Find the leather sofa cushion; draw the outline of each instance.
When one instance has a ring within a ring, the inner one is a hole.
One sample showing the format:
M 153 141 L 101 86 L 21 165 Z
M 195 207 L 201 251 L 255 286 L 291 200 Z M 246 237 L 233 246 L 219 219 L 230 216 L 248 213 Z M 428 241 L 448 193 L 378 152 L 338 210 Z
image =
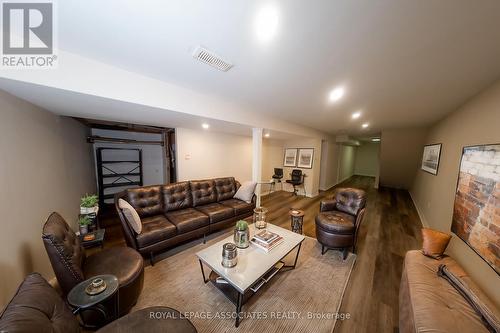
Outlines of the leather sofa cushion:
M 193 199 L 193 207 L 204 205 L 216 202 L 217 197 L 216 196 L 215 184 L 214 180 L 201 180 L 199 181 L 191 181 L 190 186 Z
M 140 248 L 162 241 L 168 238 L 174 237 L 177 233 L 177 229 L 165 216 L 161 215 L 156 216 L 148 217 L 142 220 L 143 225 L 141 234 L 136 236 L 137 243 Z
M 138 252 L 131 248 L 127 247 L 111 247 L 88 257 L 84 264 L 85 279 L 87 279 L 97 275 L 106 274 L 111 274 L 117 277 L 120 286 L 126 285 L 134 281 L 142 273 L 144 264 L 142 256 Z
M 214 223 L 231 218 L 235 216 L 235 212 L 233 208 L 216 203 L 206 205 L 197 207 L 196 209 L 205 214 L 209 216 L 210 223 Z
M 209 225 L 209 217 L 197 210 L 192 208 L 189 208 L 177 211 L 169 212 L 165 214 L 169 221 L 176 226 L 178 235 L 184 233 Z
M 365 207 L 366 201 L 366 195 L 365 191 L 359 189 L 351 188 L 342 188 L 337 191 L 335 195 L 336 205 L 337 210 L 353 215 L 357 215 L 360 210 Z
M 148 186 L 144 187 L 129 189 L 127 191 L 127 200 L 134 208 L 137 212 L 141 218 L 156 215 L 163 214 L 162 199 L 161 190 L 161 186 Z
M 197 331 L 193 324 L 186 318 L 181 315 L 178 311 L 167 307 L 156 306 L 137 310 L 109 324 L 98 331 L 98 333 L 109 333 L 132 332 L 162 332 L 166 333 L 170 332 L 175 333 L 197 333 Z M 151 319 L 152 316 L 157 319 Z
M 75 317 L 67 306 L 63 299 L 47 282 L 39 273 L 32 273 L 25 278 L 12 299 L 3 312 L 0 317 L 0 332 L 69 332 L 80 332 L 79 324 Z
M 428 228 L 421 228 L 423 242 L 422 243 L 422 253 L 427 256 L 435 259 L 439 259 L 442 257 L 451 238 L 451 235 L 446 233 L 435 230 Z
M 186 181 L 187 182 L 180 182 L 166 185 L 162 186 L 162 192 L 165 212 L 187 208 L 191 208 L 193 204 L 193 199 L 190 188 L 190 184 Z
M 233 208 L 236 216 L 240 215 L 245 213 L 252 212 L 255 207 L 255 205 L 252 201 L 252 203 L 247 203 L 241 200 L 237 199 L 228 199 L 230 200 L 225 200 L 219 203 L 225 206 Z
M 327 212 L 323 212 L 317 215 L 315 220 L 317 226 L 328 232 L 338 234 L 354 234 L 355 230 L 355 217 L 349 214 L 343 212 L 337 211 L 329 211 Z
M 228 177 L 224 178 L 218 178 L 214 180 L 216 189 L 217 197 L 217 202 L 233 198 L 237 190 L 236 189 L 236 185 L 234 177 Z
M 498 315 L 498 310 L 456 262 L 450 257 L 445 257 L 439 261 L 425 256 L 418 250 L 408 251 L 405 257 L 403 274 L 406 276 L 400 289 L 405 291 L 409 300 L 408 304 L 400 304 L 400 312 L 402 307 L 407 307 L 412 310 L 406 312 L 413 317 L 414 327 L 411 331 L 418 332 L 455 332 L 460 333 L 471 332 L 484 333 L 488 332 L 480 317 L 465 299 L 448 281 L 436 275 L 440 264 L 445 264 L 450 271 L 461 278 L 476 295 Z M 409 332 L 406 328 L 402 333 Z

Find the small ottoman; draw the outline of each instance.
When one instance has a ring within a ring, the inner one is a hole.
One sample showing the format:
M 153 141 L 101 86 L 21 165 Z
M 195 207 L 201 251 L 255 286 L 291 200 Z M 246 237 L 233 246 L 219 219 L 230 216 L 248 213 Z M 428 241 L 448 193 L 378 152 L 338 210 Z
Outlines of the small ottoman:
M 197 331 L 193 324 L 187 319 L 181 316 L 181 314 L 176 310 L 171 308 L 158 306 L 146 308 L 133 312 L 109 324 L 98 331 L 98 333 L 119 333 L 123 332 L 146 333 L 160 332 L 169 333 L 197 333 Z

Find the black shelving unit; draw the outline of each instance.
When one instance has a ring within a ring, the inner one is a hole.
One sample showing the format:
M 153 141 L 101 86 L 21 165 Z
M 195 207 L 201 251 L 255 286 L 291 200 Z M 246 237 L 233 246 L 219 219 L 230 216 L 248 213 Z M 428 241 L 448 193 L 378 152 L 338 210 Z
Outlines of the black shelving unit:
M 128 187 L 137 186 L 143 186 L 142 149 L 102 147 L 96 149 L 97 169 L 98 177 L 99 195 L 100 207 L 104 207 L 106 205 L 105 200 L 114 198 L 114 194 Z M 137 158 L 131 159 L 117 160 L 107 159 L 105 152 L 111 152 L 113 151 L 117 151 L 125 153 L 127 151 L 131 152 L 131 155 L 136 155 Z M 105 193 L 106 189 L 117 189 L 116 191 L 109 193 L 109 190 Z

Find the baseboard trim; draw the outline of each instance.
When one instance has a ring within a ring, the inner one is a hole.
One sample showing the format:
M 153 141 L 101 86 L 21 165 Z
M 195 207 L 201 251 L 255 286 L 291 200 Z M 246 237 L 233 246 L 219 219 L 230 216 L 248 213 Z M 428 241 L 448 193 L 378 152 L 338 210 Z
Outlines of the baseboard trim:
M 424 214 L 421 211 L 419 207 L 414 199 L 412 194 L 410 190 L 408 190 L 408 192 L 413 203 L 415 207 L 421 223 L 423 227 L 428 228 L 429 228 L 429 225 L 426 219 Z

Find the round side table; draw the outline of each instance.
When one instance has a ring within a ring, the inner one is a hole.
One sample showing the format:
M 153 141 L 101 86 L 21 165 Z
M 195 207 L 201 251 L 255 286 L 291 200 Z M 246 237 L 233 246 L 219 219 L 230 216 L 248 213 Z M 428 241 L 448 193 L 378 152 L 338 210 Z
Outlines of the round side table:
M 301 234 L 303 233 L 303 223 L 304 215 L 305 215 L 303 210 L 293 209 L 293 207 L 289 212 L 290 217 L 291 215 L 291 228 L 293 232 Z
M 67 299 L 69 304 L 73 309 L 73 314 L 79 314 L 82 320 L 82 324 L 85 328 L 94 329 L 99 326 L 85 323 L 82 314 L 86 311 L 91 311 L 99 313 L 103 318 L 103 325 L 119 318 L 119 295 L 118 291 L 119 283 L 117 278 L 113 275 L 98 275 L 81 282 L 74 287 L 68 294 Z M 93 280 L 99 278 L 105 282 L 106 286 L 105 290 L 95 295 L 91 295 L 87 294 L 86 289 L 92 282 Z M 109 306 L 104 306 L 103 303 L 108 303 L 108 301 L 113 302 L 112 311 L 114 313 L 109 313 L 110 311 Z

